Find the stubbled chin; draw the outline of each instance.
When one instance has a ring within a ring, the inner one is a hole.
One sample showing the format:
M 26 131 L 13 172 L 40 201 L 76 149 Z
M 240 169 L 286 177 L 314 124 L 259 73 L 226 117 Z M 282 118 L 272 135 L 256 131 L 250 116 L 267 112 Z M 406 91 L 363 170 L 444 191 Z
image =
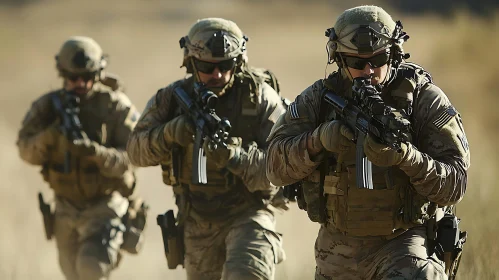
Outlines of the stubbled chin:
M 225 85 L 225 83 L 208 83 L 206 86 L 211 89 L 212 88 L 223 88 Z
M 90 91 L 89 90 L 81 89 L 75 89 L 74 91 L 76 94 L 77 95 L 81 97 L 83 97 L 87 96 Z

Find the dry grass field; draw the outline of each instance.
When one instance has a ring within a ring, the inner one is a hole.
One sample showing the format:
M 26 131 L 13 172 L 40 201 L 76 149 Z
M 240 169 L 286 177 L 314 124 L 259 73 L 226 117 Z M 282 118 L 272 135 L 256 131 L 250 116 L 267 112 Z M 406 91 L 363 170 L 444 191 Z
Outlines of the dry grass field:
M 45 241 L 36 196 L 40 190 L 49 195 L 48 187 L 42 181 L 37 168 L 25 164 L 19 158 L 15 143 L 22 118 L 32 101 L 40 95 L 61 85 L 55 70 L 54 56 L 65 39 L 72 35 L 84 35 L 94 37 L 110 56 L 109 71 L 117 73 L 124 79 L 129 97 L 141 110 L 157 89 L 183 76 L 185 71 L 179 68 L 182 54 L 178 42 L 196 19 L 213 16 L 224 17 L 234 20 L 250 38 L 248 45 L 250 64 L 270 68 L 279 76 L 284 96 L 292 99 L 306 87 L 324 75 L 326 60 L 324 31 L 333 24 L 336 17 L 347 4 L 334 6 L 323 1 L 312 5 L 306 1 L 152 0 L 101 1 L 49 0 L 35 2 L 22 6 L 0 6 L 0 176 L 2 180 L 0 202 L 0 279 L 11 280 L 44 279 L 63 279 L 58 267 L 54 242 Z M 460 279 L 499 279 L 499 247 L 496 239 L 499 235 L 499 216 L 495 207 L 499 194 L 496 177 L 499 165 L 496 140 L 499 135 L 499 95 L 498 91 L 499 59 L 496 54 L 499 47 L 499 13 L 493 12 L 494 16 L 482 19 L 464 12 L 457 12 L 444 20 L 434 15 L 405 16 L 389 9 L 395 18 L 403 21 L 406 31 L 412 36 L 404 48 L 413 55 L 410 60 L 422 65 L 433 74 L 434 80 L 448 95 L 463 117 L 472 152 L 472 161 L 467 194 L 457 208 L 462 221 L 461 226 L 470 233 L 460 271 Z M 140 190 L 151 206 L 146 246 L 139 256 L 126 255 L 119 268 L 113 275 L 112 279 L 185 279 L 184 270 L 168 271 L 163 254 L 159 228 L 155 225 L 155 216 L 174 206 L 171 189 L 161 183 L 160 168 L 142 168 L 138 172 Z M 313 248 L 318 226 L 308 220 L 306 214 L 294 205 L 290 211 L 278 216 L 278 230 L 284 234 L 287 260 L 278 266 L 276 279 L 312 279 L 315 266 Z

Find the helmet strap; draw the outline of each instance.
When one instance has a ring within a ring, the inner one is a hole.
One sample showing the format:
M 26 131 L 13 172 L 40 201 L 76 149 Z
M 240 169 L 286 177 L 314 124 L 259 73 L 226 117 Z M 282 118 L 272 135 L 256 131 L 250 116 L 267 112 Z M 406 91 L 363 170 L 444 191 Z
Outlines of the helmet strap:
M 347 76 L 350 81 L 353 81 L 353 77 L 347 67 L 343 57 L 340 53 L 337 53 L 335 59 L 339 69 L 343 72 L 343 74 Z

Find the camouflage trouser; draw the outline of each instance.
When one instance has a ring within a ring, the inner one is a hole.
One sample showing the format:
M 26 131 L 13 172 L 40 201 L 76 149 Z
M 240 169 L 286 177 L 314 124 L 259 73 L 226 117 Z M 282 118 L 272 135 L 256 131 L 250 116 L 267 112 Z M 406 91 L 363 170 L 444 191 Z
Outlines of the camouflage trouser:
M 275 222 L 273 214 L 265 210 L 259 210 L 246 213 L 228 221 L 215 223 L 188 218 L 185 224 L 184 231 L 185 253 L 185 265 L 188 280 L 210 280 L 227 279 L 231 280 L 260 279 L 274 279 L 275 265 L 284 260 L 285 256 L 282 246 L 281 236 L 275 232 Z
M 317 266 L 315 280 L 344 279 L 446 279 L 443 263 L 434 256 L 427 256 L 426 228 L 422 227 L 414 228 L 391 240 L 386 240 L 379 237 L 350 237 L 338 232 L 334 229 L 322 226 L 316 241 L 315 250 Z
M 127 210 L 128 204 L 128 200 L 116 192 L 110 197 L 105 199 L 83 210 L 79 210 L 63 199 L 56 198 L 55 225 L 54 233 L 57 245 L 59 258 L 59 263 L 63 273 L 68 280 L 82 280 L 107 279 L 112 269 L 116 267 L 119 256 L 119 250 L 123 241 L 122 234 L 123 227 L 121 219 Z

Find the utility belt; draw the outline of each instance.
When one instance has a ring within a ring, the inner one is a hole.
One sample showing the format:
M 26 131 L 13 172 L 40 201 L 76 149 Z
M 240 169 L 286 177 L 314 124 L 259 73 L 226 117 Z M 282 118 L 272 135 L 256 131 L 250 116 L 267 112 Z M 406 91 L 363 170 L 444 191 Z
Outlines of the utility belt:
M 429 255 L 435 253 L 438 258 L 445 263 L 445 272 L 449 279 L 451 280 L 456 278 L 457 273 L 461 258 L 464 245 L 467 239 L 467 232 L 459 230 L 459 224 L 460 220 L 454 214 L 448 213 L 443 214 L 443 211 L 438 210 L 430 219 L 423 223 L 427 230 L 427 234 L 429 251 Z M 318 222 L 319 215 L 315 213 L 320 211 L 319 207 L 312 207 L 319 209 L 316 211 L 311 211 L 311 207 L 316 201 L 306 201 L 306 194 L 305 190 L 302 186 L 302 181 L 284 187 L 284 196 L 291 201 L 296 201 L 300 209 L 307 210 L 310 218 L 315 218 Z M 390 235 L 382 236 L 387 240 L 393 239 L 406 231 L 405 229 L 397 229 Z M 325 220 L 326 228 L 329 224 Z M 435 204 L 429 204 L 435 206 Z

